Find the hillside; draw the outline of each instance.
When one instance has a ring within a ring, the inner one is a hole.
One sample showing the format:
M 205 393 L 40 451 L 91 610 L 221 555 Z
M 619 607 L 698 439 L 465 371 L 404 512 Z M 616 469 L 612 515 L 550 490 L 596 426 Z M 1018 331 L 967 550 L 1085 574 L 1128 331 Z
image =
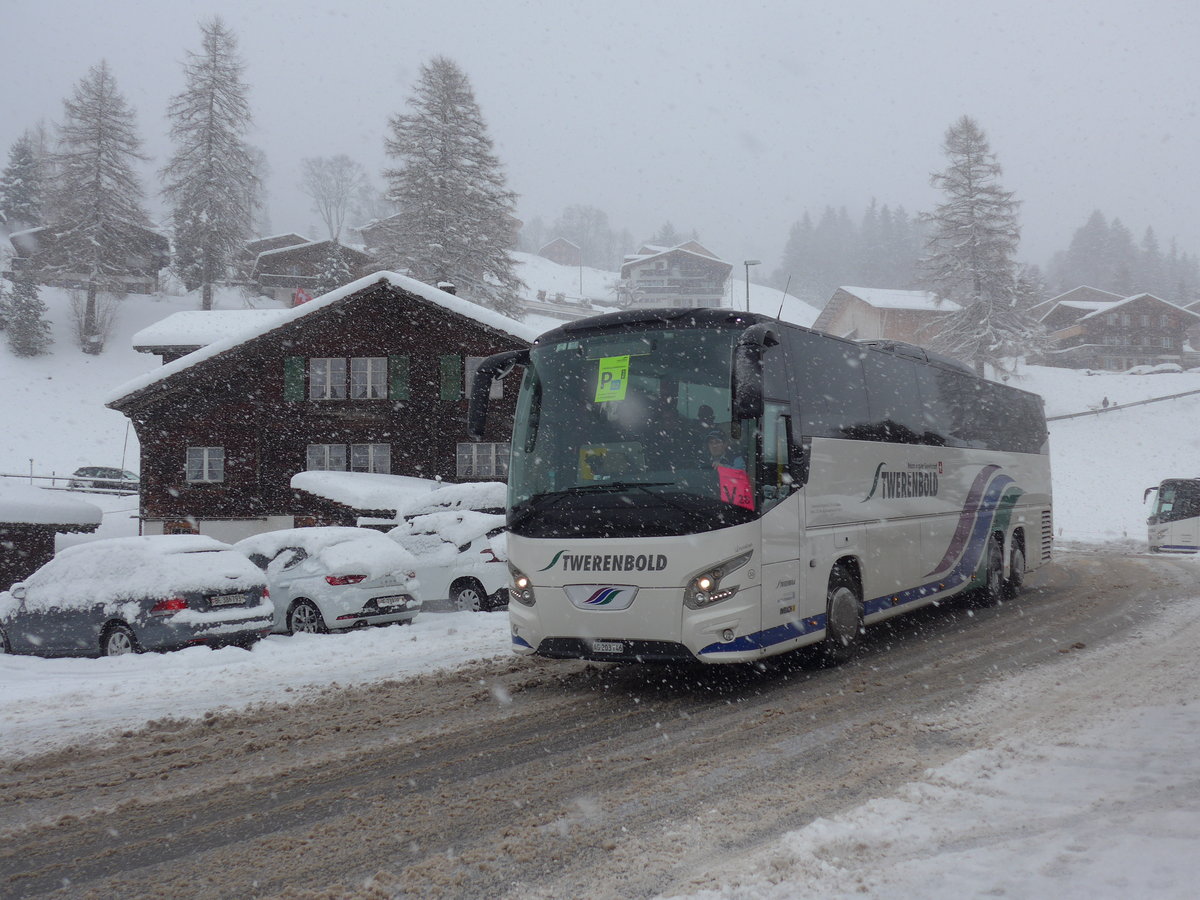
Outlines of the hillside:
M 1200 420 L 1200 396 L 1126 409 L 1121 407 L 1136 400 L 1200 389 L 1200 373 L 1150 376 L 1098 374 L 1025 366 L 1012 383 L 1044 396 L 1048 416 L 1099 408 L 1105 397 L 1118 408 L 1091 416 L 1050 423 L 1057 531 L 1061 540 L 1086 542 L 1144 542 L 1143 489 L 1165 477 L 1197 474 L 1200 434 L 1178 424 Z M 122 301 L 104 353 L 93 358 L 78 351 L 71 337 L 71 297 L 67 291 L 43 288 L 42 295 L 49 307 L 55 342 L 49 355 L 33 359 L 17 358 L 0 339 L 0 367 L 9 389 L 0 396 L 0 419 L 6 424 L 0 443 L 0 472 L 11 474 L 67 475 L 81 465 L 110 465 L 138 469 L 138 444 L 124 416 L 103 406 L 112 389 L 158 365 L 157 357 L 133 352 L 129 342 L 134 333 L 172 313 L 199 307 L 195 296 L 130 296 Z M 578 296 L 579 270 L 522 254 L 522 276 L 531 289 Z M 614 273 L 583 269 L 585 296 L 603 297 Z M 217 308 L 275 305 L 260 298 L 249 301 L 237 290 L 219 292 Z M 752 308 L 778 305 L 780 292 L 752 285 Z M 541 329 L 553 327 L 561 322 L 542 315 L 527 319 Z

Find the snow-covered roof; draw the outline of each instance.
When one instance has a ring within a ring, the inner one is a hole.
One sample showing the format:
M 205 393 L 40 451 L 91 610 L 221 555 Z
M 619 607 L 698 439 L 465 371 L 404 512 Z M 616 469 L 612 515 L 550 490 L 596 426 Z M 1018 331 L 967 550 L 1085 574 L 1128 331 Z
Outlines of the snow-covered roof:
M 62 492 L 51 491 L 34 486 L 10 482 L 6 479 L 0 479 L 0 522 L 8 524 L 50 525 L 69 526 L 76 529 L 92 530 L 102 522 L 102 511 L 98 506 L 69 496 Z
M 291 487 L 339 503 L 352 509 L 367 510 L 401 510 L 421 500 L 441 486 L 440 482 L 431 479 L 375 473 L 332 471 L 304 471 L 291 476 Z
M 719 266 L 723 266 L 730 270 L 732 269 L 732 264 L 711 255 L 682 247 L 676 247 L 649 254 L 626 256 L 622 264 L 621 271 L 623 277 L 626 270 L 630 267 L 659 257 L 676 254 L 683 254 Z
M 241 332 L 225 337 L 125 383 L 106 397 L 106 405 L 110 405 L 179 373 L 306 316 L 315 314 L 377 283 L 386 283 L 398 289 L 414 294 L 431 303 L 504 333 L 531 343 L 538 335 L 538 330 L 473 302 L 444 292 L 409 277 L 392 272 L 381 271 L 359 279 L 296 307 L 286 310 L 279 320 L 254 325 Z
M 243 333 L 253 328 L 277 323 L 287 316 L 289 310 L 282 308 L 265 309 L 212 310 L 208 311 L 192 310 L 176 312 L 137 332 L 132 337 L 132 346 L 136 349 L 164 347 L 203 347 L 220 340 Z
M 1196 318 L 1200 318 L 1200 314 L 1188 310 L 1148 293 L 1141 293 L 1127 297 L 1122 300 L 1112 303 L 1102 303 L 1093 311 L 1081 317 L 1081 321 L 1085 319 L 1089 319 L 1114 310 L 1136 301 L 1148 299 L 1171 307 L 1183 313 L 1192 315 Z
M 952 300 L 944 299 L 938 302 L 937 295 L 928 291 L 869 288 L 849 286 L 843 286 L 838 289 L 847 293 L 878 309 L 894 309 L 951 312 L 958 311 L 962 308 Z

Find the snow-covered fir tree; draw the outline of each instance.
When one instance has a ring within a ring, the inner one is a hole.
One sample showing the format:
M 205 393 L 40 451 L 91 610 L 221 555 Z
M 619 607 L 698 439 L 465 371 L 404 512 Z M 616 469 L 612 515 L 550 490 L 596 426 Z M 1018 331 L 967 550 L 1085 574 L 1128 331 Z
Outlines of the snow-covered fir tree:
M 1002 170 L 981 128 L 971 117 L 963 116 L 946 131 L 943 148 L 949 163 L 943 171 L 931 174 L 931 184 L 942 191 L 945 199 L 925 218 L 930 227 L 926 257 L 921 260 L 924 284 L 943 298 L 954 301 L 962 308 L 938 323 L 929 340 L 930 347 L 971 364 L 983 375 L 985 363 L 1002 370 L 1011 358 L 1040 349 L 1039 327 L 1018 307 L 1016 289 L 1017 264 L 1014 257 L 1019 242 L 1018 203 L 998 182 Z
M 316 285 L 316 294 L 321 295 L 327 293 L 352 281 L 354 276 L 338 241 L 332 239 L 322 261 Z
M 422 66 L 419 79 L 408 101 L 409 112 L 390 118 L 386 150 L 399 165 L 383 172 L 389 183 L 388 199 L 397 205 L 383 254 L 383 262 L 428 284 L 455 283 L 461 296 L 516 318 L 523 312 L 518 292 L 523 288 L 510 253 L 516 235 L 515 194 L 507 189 L 504 176 L 467 77 L 453 61 L 439 56 Z
M 175 151 L 161 173 L 164 183 L 163 194 L 173 207 L 177 269 L 189 289 L 202 288 L 201 309 L 211 309 L 213 285 L 226 279 L 233 257 L 250 236 L 260 192 L 255 156 L 244 139 L 251 122 L 243 64 L 238 54 L 236 36 L 217 18 L 201 23 L 202 51 L 189 52 L 184 67 L 184 90 L 169 101 L 168 114 Z
M 26 134 L 16 140 L 10 149 L 8 162 L 0 176 L 0 214 L 9 233 L 41 225 L 42 195 L 41 167 L 35 154 L 32 139 Z
M 13 352 L 20 356 L 31 357 L 45 353 L 52 341 L 50 325 L 46 319 L 47 305 L 41 300 L 37 286 L 29 273 L 18 274 L 6 304 L 5 317 L 8 340 Z
M 81 328 L 83 351 L 98 354 L 103 348 L 96 322 L 96 295 L 99 290 L 122 290 L 120 276 L 127 271 L 127 257 L 143 252 L 148 222 L 142 186 L 133 168 L 136 162 L 147 158 L 141 153 L 141 141 L 136 132 L 134 112 L 121 93 L 106 62 L 100 62 L 76 85 L 72 97 L 64 100 L 65 115 L 55 159 L 58 171 L 54 207 L 64 219 L 55 223 L 57 247 L 63 257 L 52 267 L 87 278 L 87 296 Z

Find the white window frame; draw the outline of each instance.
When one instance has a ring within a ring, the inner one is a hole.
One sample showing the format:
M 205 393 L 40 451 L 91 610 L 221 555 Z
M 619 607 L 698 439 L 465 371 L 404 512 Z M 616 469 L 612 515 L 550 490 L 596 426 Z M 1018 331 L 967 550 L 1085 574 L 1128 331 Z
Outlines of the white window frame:
M 462 442 L 457 444 L 456 457 L 457 478 L 497 477 L 507 478 L 509 470 L 510 446 L 507 442 Z
M 185 480 L 189 483 L 218 483 L 224 481 L 224 447 L 215 447 L 188 446 L 186 450 L 185 463 Z
M 347 444 L 308 444 L 306 452 L 306 471 L 347 471 Z
M 388 362 L 387 357 L 359 357 L 350 359 L 350 399 L 387 399 L 387 378 Z
M 347 399 L 346 358 L 310 358 L 308 362 L 309 366 L 309 400 Z
M 349 471 L 385 474 L 390 474 L 390 444 L 384 443 L 372 443 L 368 444 L 350 444 L 349 463 Z

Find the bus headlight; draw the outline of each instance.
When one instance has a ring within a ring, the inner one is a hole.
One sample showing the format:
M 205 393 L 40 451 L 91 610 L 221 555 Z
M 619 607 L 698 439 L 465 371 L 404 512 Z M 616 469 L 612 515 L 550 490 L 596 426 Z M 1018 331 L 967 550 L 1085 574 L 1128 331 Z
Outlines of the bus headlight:
M 532 583 L 525 574 L 509 563 L 512 585 L 510 591 L 510 598 L 526 606 L 531 607 L 536 603 Z
M 752 556 L 752 550 L 704 570 L 693 577 L 685 587 L 684 602 L 688 608 L 698 610 L 730 598 L 736 594 L 741 585 L 722 587 L 721 583 L 724 578 L 747 564 Z

